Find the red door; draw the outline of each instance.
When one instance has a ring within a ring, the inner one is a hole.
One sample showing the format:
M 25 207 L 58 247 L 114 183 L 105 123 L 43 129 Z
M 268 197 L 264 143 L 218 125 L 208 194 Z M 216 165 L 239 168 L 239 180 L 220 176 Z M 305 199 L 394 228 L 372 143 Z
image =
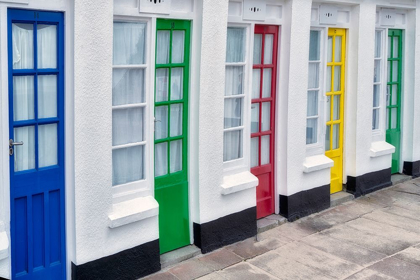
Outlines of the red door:
M 259 184 L 257 188 L 257 218 L 261 218 L 274 213 L 275 202 L 274 193 L 274 149 L 275 137 L 274 130 L 276 81 L 277 59 L 278 26 L 255 25 L 254 44 L 253 69 L 253 83 L 251 113 L 251 171 L 259 180 Z

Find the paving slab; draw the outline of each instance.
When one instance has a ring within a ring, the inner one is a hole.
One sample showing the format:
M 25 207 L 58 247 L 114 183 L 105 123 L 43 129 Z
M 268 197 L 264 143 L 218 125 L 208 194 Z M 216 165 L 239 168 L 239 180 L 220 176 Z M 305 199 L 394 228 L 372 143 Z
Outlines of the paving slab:
M 395 203 L 394 206 L 388 207 L 389 208 L 384 208 L 383 211 L 396 215 L 412 219 L 416 221 L 420 221 L 420 217 L 419 212 L 414 211 L 410 209 L 406 209 L 401 207 L 395 206 Z M 420 209 L 419 210 L 420 212 Z
M 306 225 L 301 225 L 299 221 L 297 221 L 293 223 L 287 223 L 271 230 L 272 234 L 276 234 L 294 240 L 299 240 L 309 235 L 313 234 L 317 232 L 317 230 L 313 228 L 305 226 Z
M 193 259 L 184 262 L 170 269 L 169 268 L 169 272 L 177 277 L 178 279 L 183 280 L 188 280 L 195 279 L 210 273 L 214 270 L 206 266 L 201 262 L 197 259 Z
M 397 279 L 406 280 L 418 280 L 420 277 L 420 267 L 407 262 L 401 260 L 395 257 L 389 257 L 369 267 L 369 269 L 373 270 L 386 275 L 393 277 Z
M 393 206 L 399 207 L 405 209 L 419 213 L 420 213 L 420 202 L 412 202 L 400 201 L 396 200 L 398 201 L 394 202 Z
M 261 241 L 256 241 L 250 238 L 244 241 L 236 243 L 227 247 L 227 249 L 232 251 L 234 253 L 239 256 L 243 259 L 247 259 L 252 258 L 267 252 L 278 248 L 285 245 L 290 242 L 281 241 L 280 239 L 272 238 L 265 239 Z
M 420 195 L 410 193 L 402 191 L 391 189 L 392 190 L 387 190 L 383 191 L 384 193 L 384 195 L 391 197 L 395 200 L 394 203 L 397 200 L 401 200 L 407 202 L 413 202 L 417 203 L 420 202 Z M 386 205 L 389 206 L 391 205 Z
M 365 269 L 345 279 L 346 280 L 397 280 L 397 279 L 370 269 Z
M 233 265 L 242 261 L 242 259 L 238 256 L 232 252 L 224 248 L 208 254 L 207 254 L 201 257 L 197 258 L 202 264 L 203 265 L 208 267 L 212 269 L 213 270 L 220 270 L 232 265 Z
M 326 235 L 320 234 L 316 234 L 303 238 L 301 241 L 311 246 L 328 253 L 336 256 L 342 259 L 362 266 L 367 266 L 388 256 L 387 255 L 364 248 L 353 243 L 341 240 L 336 239 Z
M 397 199 L 392 197 L 392 196 L 387 193 L 386 194 L 384 189 L 383 191 L 381 191 L 375 192 L 365 196 L 358 199 L 360 201 L 364 201 L 368 203 L 371 203 L 376 204 L 382 206 L 391 206 Z
M 414 183 L 411 181 L 410 181 L 398 185 L 391 189 L 394 191 L 398 191 L 410 193 L 419 195 L 420 193 L 420 184 L 416 183 Z
M 411 263 L 420 267 L 420 250 L 419 248 L 411 247 L 395 255 L 395 257 L 406 262 L 407 262 Z M 420 274 L 419 277 L 420 279 Z
M 221 280 L 226 279 L 222 277 L 219 272 L 213 272 L 213 273 L 205 275 L 205 276 L 198 278 L 196 279 L 199 280 Z
M 248 279 L 263 280 L 274 280 L 278 279 L 278 278 L 250 264 L 251 263 L 242 262 L 242 263 L 232 266 L 221 271 L 219 274 L 223 279 L 232 280 L 244 280 Z
M 403 229 L 420 234 L 420 220 L 416 220 L 398 215 L 381 210 L 382 211 L 375 211 L 371 213 L 364 216 L 365 219 L 367 219 L 375 221 L 381 223 L 386 224 Z
M 172 274 L 168 272 L 160 272 L 162 273 L 157 273 L 142 279 L 147 280 L 180 280 Z
M 295 241 L 294 240 L 290 238 L 286 237 L 279 232 L 279 231 L 275 229 L 272 229 L 265 232 L 259 233 L 258 232 L 256 239 L 258 241 L 263 241 L 267 239 L 271 239 L 274 238 L 279 240 L 283 243 L 287 243 Z

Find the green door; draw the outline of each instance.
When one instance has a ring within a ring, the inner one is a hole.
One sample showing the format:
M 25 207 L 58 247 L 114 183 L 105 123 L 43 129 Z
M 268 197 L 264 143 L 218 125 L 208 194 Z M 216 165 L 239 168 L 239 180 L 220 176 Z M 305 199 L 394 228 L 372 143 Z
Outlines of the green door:
M 395 146 L 395 152 L 392 156 L 392 169 L 391 167 L 392 174 L 399 173 L 400 163 L 400 153 L 401 131 L 400 127 L 401 121 L 401 100 L 402 72 L 402 30 L 396 30 L 390 29 L 388 35 L 388 71 L 387 94 L 387 100 L 386 141 L 394 146 Z
M 159 204 L 159 218 L 160 252 L 164 253 L 190 244 L 189 229 L 188 184 L 187 164 L 188 154 L 188 93 L 190 30 L 190 22 L 186 21 L 157 19 L 156 46 L 155 98 L 155 197 Z

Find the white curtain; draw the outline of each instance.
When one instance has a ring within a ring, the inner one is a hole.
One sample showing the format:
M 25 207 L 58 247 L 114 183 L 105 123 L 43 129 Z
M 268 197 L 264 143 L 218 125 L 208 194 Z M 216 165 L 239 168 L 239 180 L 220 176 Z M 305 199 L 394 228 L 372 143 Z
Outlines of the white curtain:
M 270 136 L 268 135 L 261 137 L 261 165 L 264 165 L 270 163 Z
M 163 142 L 165 143 L 160 143 L 155 145 L 155 177 L 157 177 L 165 175 L 168 173 L 168 163 L 167 152 L 168 146 L 167 142 Z
M 308 89 L 317 89 L 319 86 L 319 69 L 320 63 L 316 62 L 311 62 L 309 63 L 308 76 Z M 326 82 L 329 83 L 330 79 Z
M 168 106 L 159 106 L 155 107 L 155 139 L 157 140 L 165 138 L 169 137 L 168 136 Z
M 182 135 L 182 124 L 183 104 L 172 104 L 170 108 L 171 113 L 170 124 L 170 137 L 174 137 Z
M 334 61 L 337 62 L 341 62 L 342 41 L 342 37 L 340 36 L 336 36 L 335 39 L 335 57 Z
M 261 131 L 266 131 L 270 130 L 270 121 L 271 113 L 270 115 L 271 109 L 271 103 L 269 102 L 264 102 L 262 103 L 261 122 Z
M 37 27 L 37 55 L 38 67 L 39 69 L 48 68 L 57 68 L 57 25 L 46 25 L 38 24 Z
M 184 61 L 184 51 L 185 53 L 184 47 L 185 35 L 185 31 L 173 31 L 172 34 L 172 63 L 183 63 Z
M 28 126 L 24 127 L 14 128 L 14 141 L 17 142 L 23 141 L 23 146 L 14 146 L 14 171 L 20 171 L 27 170 L 35 168 L 35 126 Z
M 38 118 L 48 118 L 57 116 L 57 75 L 39 75 L 38 78 Z
M 113 186 L 118 185 L 140 180 L 144 178 L 143 162 L 144 154 L 144 146 L 136 146 L 132 147 L 113 150 L 112 156 L 113 168 Z
M 34 76 L 13 76 L 13 109 L 14 121 L 29 120 L 34 119 L 35 115 L 34 114 Z
M 113 69 L 113 106 L 129 104 L 144 103 L 145 101 L 144 84 L 144 69 Z
M 156 102 L 164 101 L 168 101 L 168 90 L 169 72 L 168 68 L 160 68 L 156 70 Z
M 262 93 L 262 97 L 265 98 L 271 97 L 271 93 L 272 77 L 272 69 L 268 68 L 265 68 L 263 71 L 263 82 Z
M 224 129 L 228 128 L 237 127 L 242 125 L 242 110 L 243 102 L 242 98 L 228 98 L 230 99 L 225 99 L 224 106 Z
M 274 36 L 271 34 L 267 34 L 266 36 L 265 34 L 264 51 L 264 64 L 270 64 L 272 63 L 273 51 L 273 46 Z
M 261 74 L 261 70 L 259 69 L 253 69 L 253 79 L 252 84 L 253 82 L 252 89 L 252 99 L 259 99 L 260 97 L 260 86 Z
M 310 33 L 310 44 L 309 61 L 316 61 L 320 60 L 320 31 L 311 30 Z
M 261 64 L 262 60 L 261 61 L 262 47 L 262 34 L 255 34 L 254 37 L 254 41 L 253 58 L 253 64 Z
M 145 33 L 146 23 L 141 23 L 115 22 L 113 26 L 113 65 L 123 65 L 144 64 L 145 60 Z
M 33 68 L 34 64 L 34 55 L 33 32 L 33 24 L 29 24 L 14 23 L 12 26 L 13 60 L 13 69 L 26 69 Z
M 244 61 L 245 53 L 245 28 L 239 28 L 229 27 L 227 31 L 227 41 L 226 58 L 226 62 L 242 62 Z
M 172 68 L 171 71 L 171 100 L 179 100 L 183 98 L 183 68 Z
M 38 160 L 39 158 L 38 164 L 40 168 L 55 165 L 57 164 L 57 140 L 58 142 L 57 135 L 57 124 L 50 124 L 48 125 L 40 125 L 38 128 Z
M 318 91 L 308 91 L 307 108 L 307 117 L 319 115 L 318 114 Z
M 238 95 L 243 94 L 243 89 L 244 71 L 243 66 L 228 66 L 226 67 L 225 78 L 225 96 Z
M 251 133 L 255 133 L 259 132 L 259 107 L 260 109 L 259 103 L 253 103 L 251 106 Z
M 170 172 L 173 173 L 182 170 L 182 140 L 177 140 L 175 141 L 171 141 L 170 144 Z
M 379 30 L 378 32 L 378 29 L 375 33 L 375 58 L 380 58 L 382 55 L 382 32 L 384 31 Z
M 144 134 L 144 108 L 138 107 L 140 108 L 121 109 L 117 109 L 113 110 L 112 118 L 113 134 L 113 146 L 123 145 L 125 144 L 142 142 L 144 139 L 143 132 Z
M 158 31 L 157 34 L 157 46 L 156 53 L 157 51 L 156 60 L 156 64 L 168 64 L 169 62 L 169 55 L 170 31 Z
M 242 157 L 242 136 L 243 132 L 242 130 L 239 130 L 235 131 L 228 131 L 224 132 L 224 149 L 223 153 L 224 161 L 228 161 L 240 158 Z
M 251 138 L 251 167 L 255 167 L 259 165 L 259 161 L 258 163 L 259 157 L 259 145 L 258 147 L 259 138 L 257 137 L 253 137 L 255 138 Z

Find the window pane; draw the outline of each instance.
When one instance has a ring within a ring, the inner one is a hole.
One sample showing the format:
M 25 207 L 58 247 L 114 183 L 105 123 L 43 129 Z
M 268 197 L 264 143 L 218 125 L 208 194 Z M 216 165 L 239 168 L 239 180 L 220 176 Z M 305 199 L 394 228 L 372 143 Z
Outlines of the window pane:
M 183 120 L 182 116 L 183 112 L 183 104 L 172 104 L 170 107 L 171 112 L 170 123 L 170 136 L 173 137 L 177 136 L 182 135 L 183 126 L 182 122 Z
M 227 32 L 227 41 L 226 58 L 226 62 L 243 62 L 245 57 L 245 30 L 244 28 L 240 28 L 228 27 Z
M 270 130 L 271 126 L 270 121 L 271 113 L 270 115 L 271 107 L 271 102 L 263 102 L 262 105 L 261 124 L 261 131 L 266 131 Z
M 57 133 L 57 124 L 40 125 L 38 128 L 38 164 L 40 168 L 48 166 L 57 165 L 58 160 L 57 155 L 57 140 L 58 142 Z
M 271 97 L 272 81 L 272 70 L 271 68 L 267 68 L 263 70 L 263 80 L 262 97 L 264 98 Z
M 382 31 L 376 31 L 375 34 L 375 58 L 380 58 L 382 55 Z
M 374 85 L 373 103 L 373 107 L 379 107 L 380 105 L 380 91 L 381 85 Z
M 328 151 L 330 150 L 330 142 L 331 126 L 329 125 L 326 126 L 325 142 L 325 150 Z
M 331 96 L 327 96 L 326 110 L 326 114 L 327 122 L 330 121 L 331 121 L 331 107 L 332 105 Z
M 243 66 L 227 66 L 226 68 L 225 85 L 225 96 L 238 95 L 243 94 L 243 81 L 244 77 Z
M 253 58 L 253 64 L 261 64 L 262 60 L 261 58 L 262 52 L 262 35 L 260 34 L 255 34 L 254 37 L 254 41 Z
M 392 82 L 398 82 L 399 76 L 399 61 L 393 61 L 392 64 L 393 65 L 392 68 L 393 68 L 392 71 Z
M 172 33 L 172 63 L 183 63 L 184 61 L 184 54 L 185 50 L 184 47 L 185 35 L 185 31 L 181 30 L 174 30 Z
M 125 144 L 141 142 L 144 140 L 144 108 L 131 108 L 127 109 L 123 109 L 113 110 L 112 118 L 113 146 L 121 145 Z
M 273 45 L 274 35 L 270 34 L 266 34 L 265 36 L 264 49 L 264 64 L 272 64 L 273 50 Z
M 183 68 L 172 68 L 171 71 L 171 89 L 170 93 L 171 97 L 171 100 L 179 100 L 183 98 Z
M 13 109 L 14 121 L 26 120 L 30 120 L 35 118 L 34 107 L 35 106 L 34 101 L 34 76 L 13 76 Z
M 340 144 L 339 143 L 340 137 L 339 139 L 340 135 L 340 125 L 338 124 L 334 124 L 333 127 L 333 149 L 338 149 Z
M 155 145 L 155 177 L 163 176 L 164 175 L 168 174 L 168 144 L 169 143 L 165 142 L 164 143 L 160 143 Z
M 319 63 L 309 63 L 308 84 L 308 88 L 311 89 L 315 89 L 319 87 Z
M 122 65 L 145 64 L 145 49 L 146 23 L 131 23 L 115 22 L 113 29 L 113 65 Z
M 230 99 L 225 99 L 224 108 L 224 129 L 228 128 L 237 127 L 242 125 L 242 98 L 228 98 Z
M 381 60 L 375 60 L 374 67 L 374 82 L 376 83 L 381 81 Z
M 259 69 L 253 69 L 253 82 L 252 99 L 259 99 L 260 97 L 260 86 L 261 74 L 261 70 Z
M 332 68 L 333 67 L 329 66 L 327 68 L 327 74 L 326 79 L 327 77 L 326 84 L 326 92 L 331 92 L 332 86 Z
M 399 58 L 399 37 L 393 37 L 393 58 Z
M 327 60 L 328 62 L 332 62 L 332 51 L 333 41 L 333 37 L 331 36 L 328 37 L 327 52 Z
M 40 69 L 45 68 L 57 68 L 57 25 L 51 25 L 37 24 L 37 59 L 38 65 L 36 66 Z
M 340 118 L 340 108 L 341 104 L 340 103 L 341 95 L 334 95 L 333 100 L 334 100 L 333 109 L 333 120 L 339 120 Z
M 33 24 L 13 23 L 12 26 L 13 53 L 13 69 L 30 69 L 34 68 L 34 53 L 33 30 Z
M 22 127 L 14 128 L 14 142 L 23 142 L 23 145 L 18 146 L 14 146 L 14 172 L 27 170 L 35 168 L 35 126 L 26 126 Z
M 341 62 L 342 50 L 342 37 L 340 36 L 336 36 L 335 39 L 335 57 L 334 61 L 337 62 Z
M 380 110 L 378 109 L 374 109 L 373 111 L 372 128 L 373 130 L 378 129 L 379 129 L 379 116 Z
M 390 102 L 391 90 L 391 86 L 389 85 L 387 85 L 386 101 L 386 106 L 390 106 Z
M 319 115 L 318 114 L 318 91 L 308 91 L 307 110 L 307 117 Z
M 309 119 L 307 120 L 306 137 L 306 144 L 313 144 L 317 142 L 317 126 L 318 118 L 314 118 L 316 119 Z
M 163 31 L 159 30 L 158 32 L 157 30 L 157 35 L 156 60 L 156 64 L 168 64 L 169 62 L 169 53 L 170 35 L 170 31 Z
M 255 133 L 259 132 L 259 103 L 253 103 L 251 106 L 251 133 Z
M 388 36 L 388 58 L 391 58 L 391 48 L 392 40 L 391 39 L 393 38 Z
M 112 151 L 113 175 L 113 186 L 123 184 L 140 180 L 144 178 L 144 173 L 143 169 L 144 163 L 144 146 L 136 146 L 132 147 L 120 149 L 116 149 Z
M 341 66 L 334 66 L 334 92 L 341 91 Z
M 156 107 L 155 108 L 155 138 L 156 140 L 166 138 L 168 137 L 168 106 L 158 106 Z
M 398 128 L 397 127 L 398 108 L 397 110 L 397 108 L 392 108 L 391 111 L 391 127 L 389 128 L 394 129 Z
M 129 104 L 141 103 L 145 102 L 145 92 L 144 69 L 113 69 L 113 75 L 112 102 L 113 106 Z
M 391 105 L 398 105 L 398 85 L 392 85 Z
M 312 30 L 310 32 L 310 41 L 309 60 L 312 61 L 316 61 L 320 60 L 320 31 L 316 31 Z
M 270 136 L 268 135 L 261 137 L 261 165 L 264 165 L 270 163 Z
M 169 69 L 167 68 L 158 68 L 160 69 L 156 69 L 156 102 L 167 101 L 168 101 L 168 85 Z
M 253 137 L 255 138 L 251 138 L 251 168 L 259 165 L 259 137 Z
M 57 75 L 39 75 L 38 78 L 38 118 L 44 118 L 57 117 Z
M 241 130 L 237 130 L 239 131 L 230 131 L 224 132 L 224 148 L 223 155 L 224 161 L 228 161 L 240 158 L 242 157 L 242 137 L 243 131 Z
M 173 173 L 182 170 L 182 140 L 178 140 L 170 142 L 170 172 Z

